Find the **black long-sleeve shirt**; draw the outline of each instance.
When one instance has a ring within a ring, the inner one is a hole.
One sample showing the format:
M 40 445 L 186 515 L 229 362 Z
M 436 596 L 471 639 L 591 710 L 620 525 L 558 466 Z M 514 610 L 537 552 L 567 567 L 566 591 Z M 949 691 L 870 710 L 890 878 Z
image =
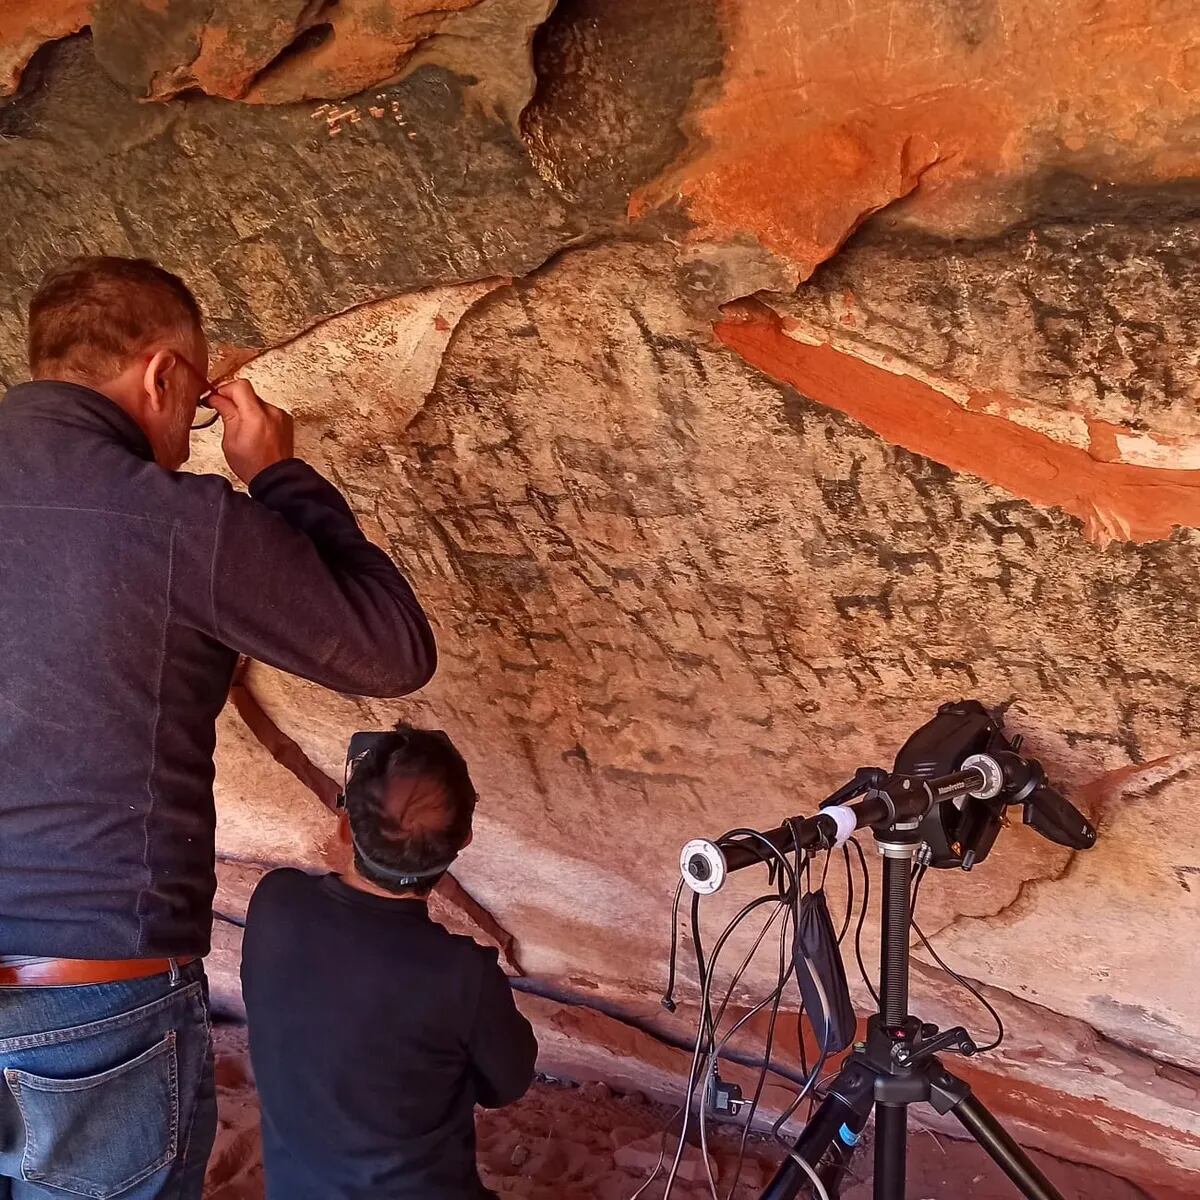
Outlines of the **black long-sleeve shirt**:
M 342 692 L 398 696 L 422 686 L 434 672 L 436 650 L 429 625 L 409 586 L 386 554 L 366 540 L 341 495 L 309 466 L 292 458 L 258 474 L 247 497 L 220 477 L 169 472 L 155 465 L 149 443 L 134 421 L 105 396 L 74 384 L 42 381 L 14 387 L 0 404 L 0 954 L 93 958 L 204 954 L 209 946 L 214 875 L 213 755 L 216 726 L 239 652 Z
M 242 973 L 252 1060 L 261 1102 L 268 1200 L 479 1200 L 486 1195 L 475 1165 L 474 1104 L 497 1108 L 520 1098 L 532 1080 L 537 1047 L 530 1025 L 518 1012 L 495 951 L 448 932 L 431 919 L 424 901 L 383 898 L 351 888 L 335 875 L 315 877 L 288 868 L 266 875 L 251 900 L 244 939 Z

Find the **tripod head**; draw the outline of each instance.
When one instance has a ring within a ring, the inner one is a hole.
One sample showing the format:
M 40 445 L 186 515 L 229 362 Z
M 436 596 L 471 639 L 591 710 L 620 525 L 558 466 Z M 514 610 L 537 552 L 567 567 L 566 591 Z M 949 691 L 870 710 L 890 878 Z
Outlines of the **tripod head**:
M 969 870 L 988 856 L 1010 807 L 1021 806 L 1025 823 L 1049 840 L 1073 849 L 1088 849 L 1095 843 L 1096 831 L 1064 797 L 1046 782 L 1045 773 L 1039 761 L 1020 754 L 1021 736 L 1005 736 L 1002 717 L 989 712 L 978 700 L 965 700 L 941 705 L 936 716 L 910 736 L 895 758 L 894 774 L 922 781 L 974 766 L 983 767 L 987 784 L 945 803 L 935 804 L 921 821 L 918 836 L 928 847 L 929 866 Z
M 684 846 L 680 858 L 682 883 L 676 893 L 668 990 L 663 1002 L 672 1012 L 676 961 L 675 918 L 684 883 L 692 890 L 693 930 L 702 1007 L 682 1132 L 686 1132 L 696 1080 L 706 1080 L 700 1114 L 702 1141 L 707 1110 L 730 1116 L 744 1103 L 739 1090 L 721 1080 L 716 1065 L 724 1046 L 746 1017 L 718 1040 L 722 1017 L 739 979 L 775 917 L 764 926 L 714 1015 L 710 999 L 717 958 L 735 930 L 759 904 L 775 903 L 791 920 L 791 954 L 781 936 L 778 985 L 749 1015 L 772 1003 L 765 1064 L 745 1122 L 750 1128 L 770 1062 L 775 1017 L 789 979 L 793 977 L 820 1051 L 794 1102 L 773 1127 L 773 1133 L 816 1086 L 822 1100 L 759 1200 L 794 1200 L 804 1188 L 825 1200 L 838 1196 L 861 1132 L 874 1109 L 876 1122 L 875 1200 L 903 1200 L 907 1107 L 928 1102 L 940 1113 L 953 1112 L 1030 1200 L 1063 1200 L 1043 1175 L 938 1057 L 939 1051 L 975 1055 L 1000 1046 L 1004 1031 L 999 1017 L 979 991 L 944 965 L 914 921 L 915 899 L 927 866 L 970 869 L 988 855 L 1010 808 L 1021 807 L 1024 822 L 1055 843 L 1083 851 L 1095 844 L 1096 829 L 1047 782 L 1040 762 L 1021 754 L 1021 738 L 1005 735 L 1002 718 L 973 699 L 946 704 L 901 747 L 892 770 L 865 766 L 825 800 L 816 816 L 790 818 L 772 830 L 737 828 L 714 840 L 695 839 Z M 835 932 L 825 905 L 824 878 L 806 893 L 803 872 L 817 852 L 846 847 L 856 830 L 871 829 L 882 857 L 879 990 L 867 980 L 859 940 L 867 910 L 869 870 L 856 841 L 863 879 L 862 905 L 855 937 L 855 955 L 879 1011 L 867 1019 L 865 1039 L 854 1041 L 859 1025 L 841 962 L 840 939 L 850 927 L 853 891 L 847 846 L 847 912 L 841 935 Z M 910 936 L 914 929 L 936 961 L 992 1012 L 998 1027 L 996 1041 L 980 1048 L 963 1026 L 942 1031 L 909 1013 Z M 768 882 L 779 890 L 750 902 L 729 922 L 705 962 L 700 937 L 699 899 L 720 889 L 731 872 L 757 864 L 769 866 Z M 827 1057 L 854 1045 L 829 1088 L 817 1087 Z M 678 1152 L 664 1193 L 669 1198 L 679 1162 Z M 698 1071 L 706 1047 L 709 1063 Z

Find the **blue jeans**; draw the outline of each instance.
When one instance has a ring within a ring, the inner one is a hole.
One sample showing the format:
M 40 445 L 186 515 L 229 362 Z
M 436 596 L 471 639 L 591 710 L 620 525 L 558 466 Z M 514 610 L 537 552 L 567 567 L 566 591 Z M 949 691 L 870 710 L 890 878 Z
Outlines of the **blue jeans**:
M 171 974 L 95 986 L 0 988 L 0 1200 L 65 1200 L 72 1195 L 104 1200 L 199 1200 L 216 1129 L 216 1104 L 206 984 L 202 964 L 196 961 Z

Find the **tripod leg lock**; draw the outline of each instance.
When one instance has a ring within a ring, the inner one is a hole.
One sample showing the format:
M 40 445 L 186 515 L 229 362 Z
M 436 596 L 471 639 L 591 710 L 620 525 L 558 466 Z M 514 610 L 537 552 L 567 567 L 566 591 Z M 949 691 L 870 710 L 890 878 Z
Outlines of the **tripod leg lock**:
M 959 1105 L 972 1096 L 971 1088 L 966 1082 L 943 1070 L 939 1069 L 928 1077 L 929 1089 L 929 1104 L 942 1116 L 956 1109 Z

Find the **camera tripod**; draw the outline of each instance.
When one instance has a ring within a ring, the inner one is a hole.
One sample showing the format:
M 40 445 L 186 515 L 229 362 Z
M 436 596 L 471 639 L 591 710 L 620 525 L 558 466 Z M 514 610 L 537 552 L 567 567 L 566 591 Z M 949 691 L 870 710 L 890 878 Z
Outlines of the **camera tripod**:
M 1050 840 L 1076 850 L 1088 850 L 1096 841 L 1096 829 L 1046 781 L 1040 762 L 1020 754 L 1021 739 L 1003 734 L 1003 719 L 973 699 L 942 705 L 936 717 L 914 733 L 899 752 L 893 772 L 866 766 L 825 801 L 816 816 L 792 818 L 771 831 L 735 830 L 716 840 L 694 839 L 683 847 L 679 861 L 684 882 L 698 897 L 719 891 L 731 872 L 771 862 L 772 856 L 828 851 L 843 846 L 855 831 L 871 829 L 884 860 L 879 1011 L 868 1019 L 866 1040 L 857 1043 L 760 1200 L 793 1200 L 806 1189 L 832 1200 L 839 1195 L 855 1148 L 873 1110 L 875 1117 L 875 1200 L 904 1200 L 908 1106 L 926 1102 L 941 1114 L 952 1114 L 1001 1168 L 1027 1200 L 1062 1200 L 1061 1195 L 965 1084 L 943 1066 L 938 1052 L 976 1053 L 978 1048 L 963 1027 L 942 1031 L 908 1013 L 913 866 L 920 851 L 922 866 L 970 870 L 987 858 L 1010 807 L 1022 807 L 1025 823 Z M 821 978 L 820 996 L 835 989 L 851 1009 L 845 979 Z M 846 1047 L 853 1035 L 848 1028 L 833 1051 Z
M 905 1200 L 908 1106 L 925 1102 L 941 1114 L 952 1114 L 1029 1200 L 1063 1200 L 1060 1194 L 972 1092 L 969 1085 L 946 1069 L 937 1055 L 938 1050 L 973 1054 L 977 1048 L 963 1028 L 942 1032 L 908 1014 L 910 895 L 913 862 L 920 844 L 916 820 L 874 832 L 883 858 L 883 900 L 879 1012 L 869 1018 L 866 1039 L 857 1043 L 794 1145 L 792 1152 L 763 1192 L 760 1200 L 792 1200 L 812 1186 L 811 1177 L 794 1159 L 803 1159 L 834 1200 L 848 1174 L 851 1156 L 873 1108 L 875 1115 L 874 1200 Z

